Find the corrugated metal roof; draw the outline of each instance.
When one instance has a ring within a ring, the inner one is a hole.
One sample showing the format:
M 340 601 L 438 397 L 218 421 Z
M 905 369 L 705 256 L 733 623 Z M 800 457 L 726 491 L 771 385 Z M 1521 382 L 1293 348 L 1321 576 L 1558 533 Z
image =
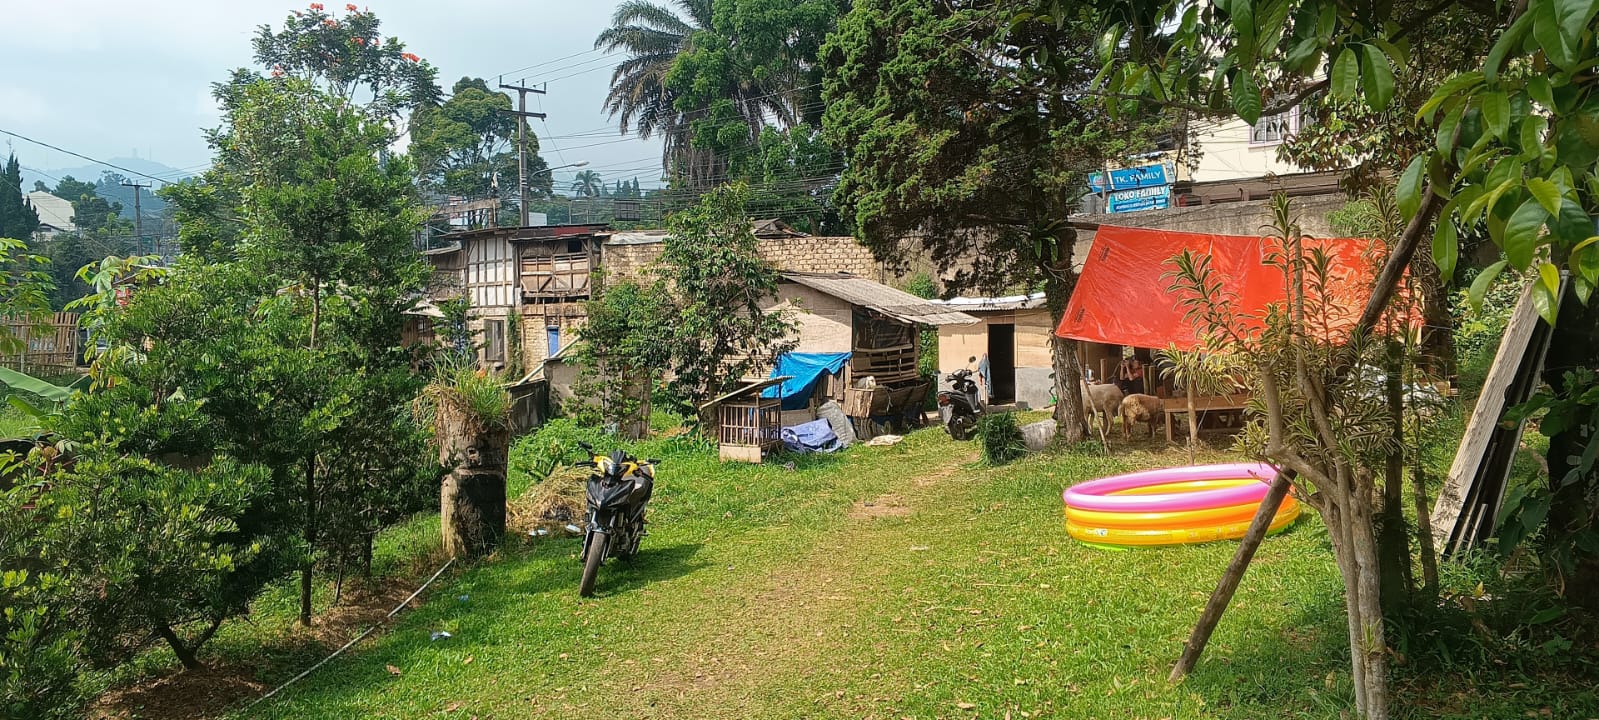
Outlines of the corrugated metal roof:
M 1041 308 L 1045 306 L 1045 293 L 999 297 L 957 297 L 946 300 L 932 300 L 947 306 L 967 312 L 1009 311 Z
M 35 208 L 42 223 L 63 231 L 73 231 L 77 228 L 72 221 L 74 210 L 71 202 L 44 191 L 32 191 L 27 194 L 27 199 Z
M 605 243 L 607 245 L 640 245 L 660 243 L 667 239 L 668 233 L 662 230 L 613 232 Z
M 903 322 L 928 325 L 964 325 L 978 322 L 977 318 L 868 279 L 844 273 L 814 273 L 784 272 L 782 278 L 859 306 L 866 307 Z

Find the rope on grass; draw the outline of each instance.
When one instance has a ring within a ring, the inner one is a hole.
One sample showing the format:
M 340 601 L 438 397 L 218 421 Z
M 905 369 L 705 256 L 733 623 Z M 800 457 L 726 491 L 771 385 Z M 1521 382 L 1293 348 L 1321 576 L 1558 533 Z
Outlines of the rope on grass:
M 258 704 L 272 697 L 294 683 L 306 677 L 356 644 L 376 631 L 383 623 L 392 618 L 423 592 L 454 563 L 454 558 L 450 558 L 431 577 L 386 615 L 383 622 L 374 624 L 324 659 L 247 705 L 244 710 L 248 711 Z

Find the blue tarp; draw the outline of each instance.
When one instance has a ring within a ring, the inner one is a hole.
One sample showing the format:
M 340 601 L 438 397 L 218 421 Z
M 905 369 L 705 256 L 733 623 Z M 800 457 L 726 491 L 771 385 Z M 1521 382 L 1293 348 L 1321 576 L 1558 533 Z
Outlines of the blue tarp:
M 827 420 L 822 419 L 794 426 L 781 428 L 780 437 L 786 448 L 796 453 L 821 452 L 831 452 L 838 449 L 839 440 Z
M 771 377 L 787 376 L 791 378 L 777 386 L 769 387 L 761 395 L 768 398 L 781 397 L 783 410 L 794 410 L 806 408 L 819 377 L 825 373 L 840 373 L 851 357 L 851 353 L 800 353 L 790 352 L 779 356 Z

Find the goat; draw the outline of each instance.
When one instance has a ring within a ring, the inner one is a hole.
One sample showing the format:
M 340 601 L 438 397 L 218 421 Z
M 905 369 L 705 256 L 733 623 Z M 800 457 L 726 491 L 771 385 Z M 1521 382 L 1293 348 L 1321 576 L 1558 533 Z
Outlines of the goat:
M 1108 434 L 1112 425 L 1112 418 L 1117 412 L 1123 397 L 1122 391 L 1115 384 L 1106 384 L 1085 385 L 1082 393 L 1085 412 L 1090 426 L 1094 423 L 1096 415 L 1099 416 L 1102 434 Z
M 1126 396 L 1120 401 L 1120 415 L 1122 420 L 1124 440 L 1130 438 L 1130 428 L 1134 422 L 1148 423 L 1149 437 L 1154 438 L 1156 425 L 1164 420 L 1163 404 L 1160 398 L 1151 395 L 1134 393 Z

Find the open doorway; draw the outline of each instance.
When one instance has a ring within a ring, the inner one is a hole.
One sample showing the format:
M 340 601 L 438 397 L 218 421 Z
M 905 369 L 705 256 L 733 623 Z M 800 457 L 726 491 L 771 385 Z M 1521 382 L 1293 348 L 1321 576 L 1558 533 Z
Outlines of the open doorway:
M 992 402 L 996 404 L 1010 403 L 1015 400 L 1016 385 L 1015 352 L 1015 324 L 999 324 L 989 323 L 988 328 L 988 338 L 987 349 L 992 389 Z

